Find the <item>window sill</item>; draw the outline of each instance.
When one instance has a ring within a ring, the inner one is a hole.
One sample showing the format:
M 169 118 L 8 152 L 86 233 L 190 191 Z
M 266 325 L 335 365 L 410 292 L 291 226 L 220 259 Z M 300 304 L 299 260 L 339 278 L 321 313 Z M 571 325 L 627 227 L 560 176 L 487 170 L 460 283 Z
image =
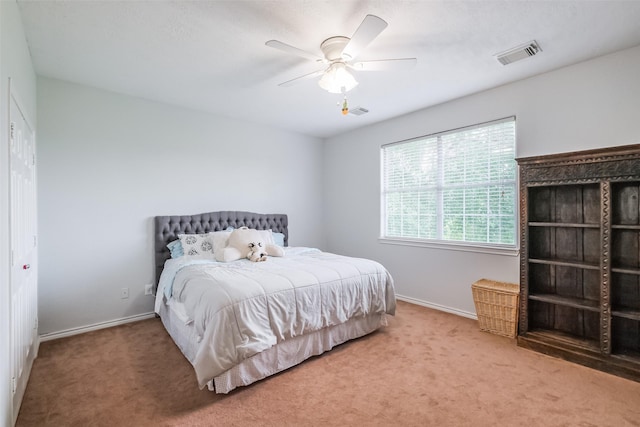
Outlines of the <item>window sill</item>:
M 396 238 L 389 238 L 379 237 L 378 240 L 381 243 L 386 244 L 406 246 L 422 247 L 447 250 L 471 252 L 507 256 L 518 256 L 520 252 L 518 248 L 509 248 L 487 245 L 478 245 L 458 243 L 453 242 L 433 241 Z

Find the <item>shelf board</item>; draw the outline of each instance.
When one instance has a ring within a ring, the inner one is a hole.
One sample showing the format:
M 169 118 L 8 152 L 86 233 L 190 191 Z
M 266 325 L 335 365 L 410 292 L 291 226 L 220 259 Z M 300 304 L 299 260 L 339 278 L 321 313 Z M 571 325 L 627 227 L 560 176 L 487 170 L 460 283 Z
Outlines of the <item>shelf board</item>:
M 531 263 L 543 264 L 552 265 L 563 266 L 596 270 L 600 269 L 599 265 L 582 262 L 574 261 L 568 261 L 556 259 L 542 259 L 530 258 L 527 260 Z
M 628 319 L 640 321 L 640 310 L 623 309 L 621 310 L 612 310 L 611 314 L 614 316 L 626 318 Z
M 634 268 L 618 268 L 612 267 L 611 270 L 614 273 L 618 273 L 634 275 L 640 275 L 640 269 Z
M 533 221 L 528 223 L 529 226 L 534 227 L 551 227 L 574 228 L 592 228 L 596 229 L 600 228 L 600 224 L 580 223 L 571 223 L 549 222 L 539 222 Z
M 559 331 L 543 329 L 534 329 L 527 332 L 527 336 L 547 342 L 551 341 L 554 342 L 559 342 L 573 346 L 582 348 L 593 351 L 599 352 L 600 350 L 599 341 L 593 339 L 589 339 L 584 337 L 580 337 Z
M 582 309 L 594 312 L 600 312 L 599 302 L 597 301 L 589 300 L 581 298 L 576 298 L 561 296 L 554 294 L 531 294 L 527 297 L 531 300 L 533 300 L 553 304 L 571 307 L 579 309 Z
M 612 229 L 634 230 L 636 230 L 640 231 L 640 225 L 628 224 L 614 224 L 610 227 L 612 227 Z
M 625 350 L 617 351 L 612 353 L 612 356 L 618 359 L 620 359 L 624 361 L 635 363 L 637 364 L 640 360 L 640 351 L 638 351 L 627 349 L 623 349 Z

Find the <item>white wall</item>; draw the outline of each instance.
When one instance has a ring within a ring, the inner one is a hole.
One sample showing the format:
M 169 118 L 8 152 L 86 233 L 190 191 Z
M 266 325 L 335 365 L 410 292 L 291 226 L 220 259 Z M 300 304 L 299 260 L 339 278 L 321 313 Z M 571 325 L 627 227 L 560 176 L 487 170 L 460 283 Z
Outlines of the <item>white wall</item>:
M 519 283 L 519 258 L 514 256 L 494 255 L 383 244 L 378 242 L 380 223 L 380 147 L 384 144 L 514 115 L 516 116 L 518 157 L 537 155 L 640 143 L 640 47 L 627 50 L 463 98 L 329 139 L 325 145 L 325 210 L 327 250 L 372 258 L 382 262 L 394 276 L 398 294 L 429 304 L 439 305 L 463 313 L 475 313 L 470 285 L 480 277 Z M 523 62 L 511 66 L 525 66 Z
M 11 415 L 10 341 L 9 317 L 10 313 L 10 304 L 9 275 L 10 265 L 9 256 L 10 252 L 9 241 L 9 189 L 8 173 L 9 163 L 8 154 L 9 78 L 11 78 L 13 87 L 20 97 L 21 105 L 32 124 L 35 126 L 36 116 L 36 78 L 30 57 L 18 8 L 16 2 L 0 1 L 0 130 L 0 199 L 0 277 L 0 425 L 7 426 L 12 424 Z
M 153 297 L 143 295 L 144 285 L 154 281 L 152 216 L 190 214 L 221 210 L 242 210 L 265 213 L 285 213 L 289 215 L 290 245 L 323 247 L 322 222 L 322 141 L 317 139 L 51 79 L 38 78 L 38 100 L 40 275 L 39 303 L 40 335 L 153 312 Z M 130 299 L 120 299 L 120 290 L 123 286 L 130 289 Z

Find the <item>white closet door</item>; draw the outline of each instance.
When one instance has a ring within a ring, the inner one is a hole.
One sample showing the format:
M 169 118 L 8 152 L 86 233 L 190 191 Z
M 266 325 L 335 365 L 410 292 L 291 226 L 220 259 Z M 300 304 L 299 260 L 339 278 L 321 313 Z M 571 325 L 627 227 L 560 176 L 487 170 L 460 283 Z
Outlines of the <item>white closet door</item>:
M 14 421 L 17 416 L 33 361 L 36 356 L 38 346 L 37 337 L 37 249 L 36 169 L 35 134 L 22 112 L 13 92 L 10 101 L 10 223 L 11 268 L 10 273 L 11 315 L 11 346 L 12 404 Z

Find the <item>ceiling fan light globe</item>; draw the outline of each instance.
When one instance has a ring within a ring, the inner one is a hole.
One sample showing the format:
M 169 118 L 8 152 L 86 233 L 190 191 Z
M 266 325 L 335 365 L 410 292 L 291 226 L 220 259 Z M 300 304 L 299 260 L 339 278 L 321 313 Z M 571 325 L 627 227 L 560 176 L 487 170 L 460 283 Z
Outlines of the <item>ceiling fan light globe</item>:
M 354 88 L 358 83 L 350 72 L 346 68 L 345 64 L 341 62 L 336 62 L 329 67 L 318 83 L 320 87 L 331 93 L 342 93 L 347 92 Z

